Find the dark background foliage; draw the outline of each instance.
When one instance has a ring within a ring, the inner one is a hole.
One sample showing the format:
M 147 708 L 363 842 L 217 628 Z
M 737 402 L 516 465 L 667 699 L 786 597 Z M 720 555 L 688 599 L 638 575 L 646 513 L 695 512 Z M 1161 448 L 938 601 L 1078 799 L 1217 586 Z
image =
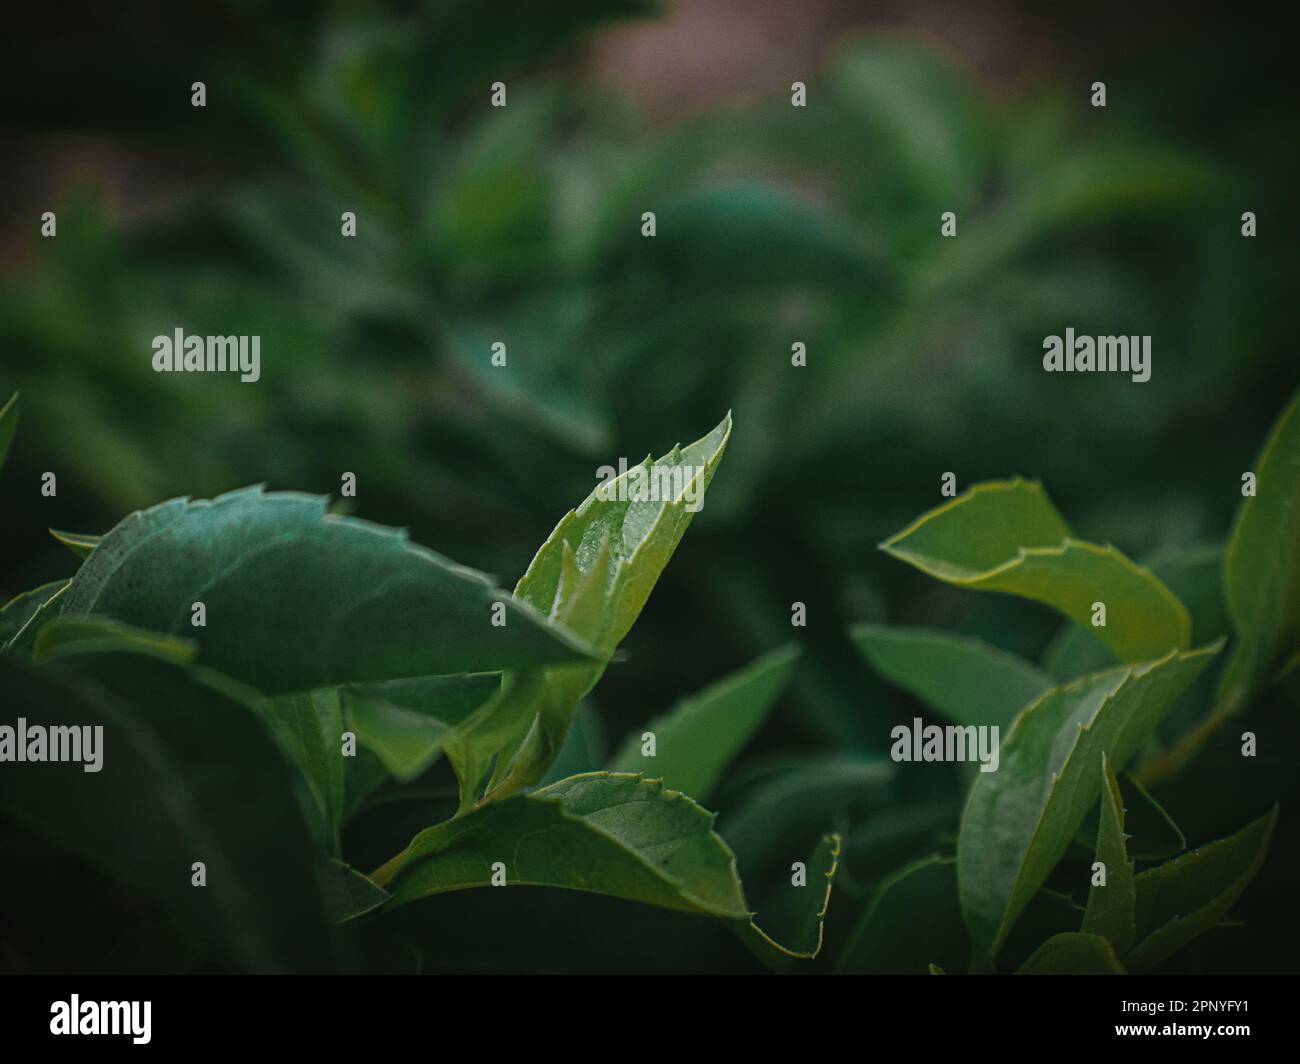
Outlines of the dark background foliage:
M 793 687 L 718 799 L 723 830 L 767 773 L 805 771 L 791 836 L 844 827 L 851 847 L 827 934 L 844 933 L 873 882 L 906 859 L 944 846 L 960 791 L 953 772 L 908 772 L 885 795 L 824 787 L 824 761 L 877 759 L 913 704 L 862 665 L 842 630 L 861 619 L 951 627 L 1036 657 L 1058 627 L 1045 609 L 944 589 L 879 554 L 874 545 L 937 501 L 940 478 L 1040 477 L 1078 533 L 1136 556 L 1223 540 L 1249 463 L 1297 379 L 1292 304 L 1296 105 L 1285 38 L 1267 18 L 1188 14 L 1182 6 L 868 3 L 603 2 L 245 3 L 72 5 L 12 28 L 0 73 L 4 102 L 0 393 L 23 389 L 23 424 L 5 472 L 5 499 L 31 497 L 0 521 L 0 592 L 5 596 L 72 571 L 46 526 L 101 533 L 131 510 L 176 495 L 208 496 L 250 483 L 336 494 L 344 470 L 358 475 L 354 511 L 512 584 L 558 518 L 592 489 L 598 466 L 698 437 L 732 408 L 736 435 L 702 513 L 584 715 L 584 742 L 608 746 L 672 701 L 793 635 L 807 648 Z M 609 926 L 628 967 L 744 965 L 748 960 L 690 920 L 671 950 L 680 918 L 576 895 L 522 903 L 484 891 L 417 908 L 434 967 L 611 965 Z M 1248 926 L 1216 931 L 1174 967 L 1293 968 L 1295 929 L 1277 931 L 1277 912 L 1298 883 L 1286 816 L 1268 868 L 1242 903 Z M 1239 826 L 1285 792 L 1297 747 L 1292 703 L 1265 719 L 1288 744 L 1272 781 L 1232 796 L 1207 752 L 1175 796 L 1193 844 Z M 150 338 L 174 329 L 262 336 L 261 382 L 152 374 Z M 1042 374 L 1041 338 L 1065 330 L 1152 335 L 1151 382 Z M 344 841 L 360 866 L 401 847 L 361 816 Z M 552 945 L 509 929 L 542 903 L 551 907 Z M 41 211 L 58 211 L 58 239 L 39 238 Z M 789 107 L 789 83 L 808 82 L 809 107 Z M 489 345 L 507 342 L 509 370 L 489 367 Z M 59 473 L 58 498 L 39 498 L 42 471 Z M 958 238 L 939 238 L 939 215 L 958 212 Z M 1092 81 L 1107 82 L 1108 108 L 1087 106 Z M 1241 211 L 1257 212 L 1260 236 L 1241 239 Z M 339 237 L 341 211 L 358 213 L 358 237 Z M 638 236 L 643 210 L 657 211 L 659 236 Z M 508 83 L 509 107 L 487 106 L 495 80 Z M 207 109 L 190 107 L 191 81 L 207 82 Z M 789 628 L 793 601 L 808 604 L 808 628 Z M 791 342 L 807 343 L 808 368 L 790 367 Z M 771 871 L 742 851 L 747 883 Z M 410 827 L 430 822 L 423 797 Z

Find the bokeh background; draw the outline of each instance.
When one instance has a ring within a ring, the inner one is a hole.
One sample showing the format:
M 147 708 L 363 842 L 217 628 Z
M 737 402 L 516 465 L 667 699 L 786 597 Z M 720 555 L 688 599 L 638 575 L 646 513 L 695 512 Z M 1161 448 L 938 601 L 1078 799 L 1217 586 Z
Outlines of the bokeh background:
M 852 839 L 832 937 L 884 873 L 945 840 L 961 793 L 955 772 L 910 773 L 884 789 L 868 784 L 892 726 L 916 707 L 870 672 L 843 635 L 859 619 L 947 626 L 1037 658 L 1058 626 L 1045 609 L 946 589 L 887 559 L 875 545 L 939 500 L 940 478 L 1040 477 L 1079 535 L 1139 556 L 1222 541 L 1266 429 L 1300 379 L 1293 333 L 1297 101 L 1287 40 L 1267 18 L 1188 13 L 1184 5 L 732 0 L 244 3 L 79 3 L 14 17 L 5 47 L 0 322 L 0 395 L 21 388 L 23 421 L 5 472 L 5 500 L 31 498 L 0 521 L 0 597 L 70 573 L 76 563 L 45 529 L 104 532 L 131 510 L 177 495 L 209 496 L 251 483 L 336 494 L 344 470 L 359 480 L 351 510 L 512 584 L 557 520 L 595 486 L 597 467 L 697 438 L 732 409 L 736 432 L 705 507 L 580 721 L 587 761 L 681 696 L 788 639 L 806 646 L 795 682 L 715 804 L 755 838 L 746 883 L 787 840 L 839 825 Z M 188 332 L 262 336 L 262 381 L 152 373 L 150 338 L 181 326 Z M 1041 339 L 1072 325 L 1078 332 L 1152 335 L 1152 380 L 1043 374 Z M 1217 954 L 1215 935 L 1180 965 L 1281 967 L 1266 921 Z M 584 905 L 556 948 L 574 967 L 604 948 L 591 898 Z M 465 957 L 444 964 L 474 966 L 481 891 L 442 929 L 463 931 Z M 358 829 L 353 857 L 393 852 Z M 40 238 L 43 210 L 58 212 L 58 238 Z M 508 369 L 489 365 L 492 341 L 508 343 Z M 39 497 L 43 471 L 58 472 L 58 497 Z M 958 237 L 940 238 L 940 214 L 957 212 Z M 508 107 L 489 107 L 492 82 L 508 84 Z M 1089 107 L 1090 84 L 1106 82 L 1108 107 Z M 790 107 L 793 80 L 807 82 L 808 107 Z M 807 603 L 808 628 L 790 628 L 793 601 Z M 207 108 L 190 107 L 192 81 L 207 83 Z M 658 236 L 639 236 L 644 210 L 657 212 Z M 807 344 L 808 367 L 790 367 L 792 342 Z M 1240 236 L 1244 210 L 1257 213 L 1259 236 Z M 356 239 L 339 235 L 345 210 L 358 215 Z M 648 915 L 647 951 L 667 949 Z M 1263 898 L 1296 889 L 1292 869 Z

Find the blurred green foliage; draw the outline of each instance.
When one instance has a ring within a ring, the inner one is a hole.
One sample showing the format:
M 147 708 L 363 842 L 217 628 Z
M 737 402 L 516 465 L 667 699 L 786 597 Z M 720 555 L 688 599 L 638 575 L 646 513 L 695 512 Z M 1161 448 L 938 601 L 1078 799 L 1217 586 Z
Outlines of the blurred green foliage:
M 604 462 L 735 414 L 728 462 L 692 535 L 575 731 L 593 763 L 642 720 L 790 636 L 790 603 L 807 604 L 806 648 L 791 688 L 713 804 L 753 845 L 738 847 L 746 880 L 761 881 L 781 843 L 840 828 L 848 840 L 829 935 L 846 934 L 872 886 L 910 860 L 947 852 L 961 783 L 951 766 L 919 766 L 888 781 L 879 772 L 890 726 L 916 705 L 871 674 L 843 634 L 850 621 L 940 625 L 1035 658 L 1044 650 L 1046 609 L 930 585 L 873 549 L 937 499 L 940 478 L 1043 477 L 1079 532 L 1139 556 L 1221 540 L 1258 441 L 1296 383 L 1284 210 L 1296 177 L 1294 99 L 1278 91 L 1264 30 L 1225 47 L 1212 26 L 1184 22 L 1157 49 L 1112 64 L 1110 107 L 1088 109 L 1081 76 L 1010 90 L 985 84 L 926 42 L 871 34 L 844 40 L 808 79 L 809 107 L 792 109 L 784 92 L 652 125 L 631 101 L 571 61 L 588 33 L 608 20 L 652 13 L 637 0 L 498 4 L 489 19 L 475 3 L 241 3 L 69 16 L 70 48 L 16 53 L 2 76 L 21 144 L 56 133 L 131 162 L 36 194 L 0 299 L 0 395 L 21 387 L 25 418 L 5 471 L 6 499 L 31 497 L 0 526 L 0 598 L 67 574 L 72 565 L 45 527 L 101 533 L 127 512 L 182 493 L 204 498 L 251 482 L 335 494 L 345 470 L 358 476 L 357 510 L 469 564 L 512 578 Z M 712 947 L 693 925 L 675 954 L 668 915 L 562 896 L 545 901 L 566 966 L 749 965 L 725 934 Z M 441 966 L 536 965 L 546 947 L 522 958 L 509 928 L 539 903 L 488 890 L 421 915 Z M 1150 333 L 1155 357 L 1150 383 L 1043 375 L 1040 340 L 1071 325 L 1081 333 Z M 150 372 L 150 339 L 182 325 L 190 333 L 261 335 L 264 373 L 259 384 Z M 1197 806 L 1195 774 L 1177 819 L 1194 845 L 1244 822 Z M 420 807 L 413 828 L 452 798 L 438 775 L 390 797 Z M 367 835 L 363 811 L 347 856 L 363 868 L 406 843 Z M 1234 964 L 1269 968 L 1274 951 L 1258 930 L 1239 932 Z M 1263 912 L 1297 883 L 1290 868 L 1247 898 Z M 1214 935 L 1179 965 L 1223 965 Z M 40 241 L 33 218 L 57 210 L 58 239 Z M 58 471 L 58 498 L 39 498 L 39 473 Z M 1259 214 L 1260 237 L 1241 239 L 1241 211 Z M 190 108 L 188 85 L 206 80 L 208 108 Z M 506 81 L 510 106 L 490 108 L 489 85 Z M 940 214 L 957 212 L 958 237 L 939 237 Z M 508 344 L 508 370 L 489 365 L 495 340 Z M 658 214 L 654 241 L 638 235 L 644 210 Z M 339 215 L 357 213 L 357 238 L 340 237 Z M 807 344 L 808 367 L 790 366 L 793 342 Z M 602 918 L 624 936 L 614 959 Z

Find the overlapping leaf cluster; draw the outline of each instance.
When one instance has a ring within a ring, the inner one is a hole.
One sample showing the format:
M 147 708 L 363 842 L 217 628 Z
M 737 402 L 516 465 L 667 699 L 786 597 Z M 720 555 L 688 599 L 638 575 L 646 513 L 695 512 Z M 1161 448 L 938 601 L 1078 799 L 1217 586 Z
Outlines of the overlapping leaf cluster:
M 250 488 L 205 501 L 178 499 L 130 515 L 104 537 L 58 535 L 84 559 L 72 579 L 20 596 L 3 608 L 5 708 L 31 722 L 104 727 L 105 765 L 93 775 L 71 766 L 30 763 L 5 770 L 0 807 L 29 831 L 76 851 L 97 869 L 144 892 L 208 962 L 257 970 L 329 969 L 357 942 L 332 928 L 356 922 L 364 936 L 384 935 L 384 914 L 412 902 L 471 887 L 540 886 L 590 892 L 718 919 L 761 959 L 774 967 L 817 954 L 840 845 L 835 836 L 799 858 L 807 871 L 796 901 L 775 916 L 781 942 L 755 925 L 732 852 L 701 805 L 727 764 L 765 717 L 789 674 L 795 655 L 782 649 L 710 688 L 651 726 L 657 748 L 618 755 L 612 771 L 579 773 L 537 789 L 561 752 L 579 706 L 640 613 L 702 501 L 731 436 L 730 416 L 708 436 L 626 473 L 676 470 L 679 479 L 604 485 L 561 520 L 512 595 L 483 575 L 409 542 L 404 533 L 328 512 L 324 498 Z M 461 785 L 455 815 L 422 831 L 370 877 L 345 861 L 341 830 L 389 773 L 400 783 L 423 775 L 442 753 L 452 760 Z M 188 853 L 205 862 L 210 890 L 191 890 Z M 0 439 L 7 445 L 18 414 L 15 399 L 0 414 Z M 295 921 L 279 918 L 296 893 Z

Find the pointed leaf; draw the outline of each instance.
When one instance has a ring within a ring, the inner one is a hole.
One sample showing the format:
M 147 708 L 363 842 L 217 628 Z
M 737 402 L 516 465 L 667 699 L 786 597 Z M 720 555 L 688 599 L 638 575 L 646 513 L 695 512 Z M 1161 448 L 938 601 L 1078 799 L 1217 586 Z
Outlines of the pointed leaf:
M 1136 897 L 1137 943 L 1125 960 L 1133 971 L 1145 971 L 1155 967 L 1198 936 L 1220 923 L 1262 865 L 1277 821 L 1277 807 L 1232 836 L 1212 843 L 1136 876 Z
M 1039 485 L 1018 480 L 978 484 L 965 494 L 925 514 L 906 529 L 880 545 L 883 550 L 937 578 L 960 587 L 1013 594 L 1047 604 L 1083 626 L 1091 626 L 1094 602 L 1106 604 L 1107 626 L 1093 629 L 1123 662 L 1136 662 L 1189 646 L 1190 622 L 1185 608 L 1155 576 L 1112 547 L 1077 541 Z
M 362 873 L 338 860 L 328 859 L 323 864 L 320 874 L 326 910 L 332 923 L 339 924 L 355 919 L 374 911 L 388 902 L 391 896 Z
M 87 558 L 104 537 L 97 535 L 72 533 L 51 529 L 49 531 L 53 538 L 65 546 L 81 559 Z
M 1131 859 L 1144 861 L 1161 860 L 1183 852 L 1186 848 L 1186 839 L 1181 830 L 1163 806 L 1135 779 L 1128 772 L 1117 775 L 1123 807 L 1125 811 L 1124 825 L 1127 853 Z M 1100 827 L 1099 818 L 1095 811 L 1085 819 L 1076 835 L 1076 840 L 1090 851 L 1094 848 Z
M 1256 495 L 1243 499 L 1236 516 L 1224 560 L 1224 592 L 1237 639 L 1220 689 L 1234 709 L 1244 708 L 1248 692 L 1276 667 L 1300 651 L 1300 392 L 1296 393 L 1275 424 L 1255 464 Z
M 999 772 L 978 775 L 968 797 L 959 833 L 957 856 L 963 911 L 972 936 L 975 966 L 987 969 L 1020 914 L 1069 846 L 1070 840 L 1101 792 L 1101 778 L 1096 768 L 1104 751 L 1117 766 L 1126 764 L 1151 735 L 1162 717 L 1218 650 L 1218 646 L 1184 653 L 1173 652 L 1158 661 L 1101 672 L 1048 691 L 1018 717 L 1001 745 Z
M 676 447 L 661 459 L 647 461 L 601 484 L 579 507 L 565 516 L 536 555 L 515 590 L 516 597 L 588 641 L 607 660 L 631 628 L 703 500 L 731 436 L 730 413 L 711 433 L 686 447 Z M 514 758 L 500 757 L 491 783 L 489 799 L 498 799 L 541 780 L 562 747 L 578 703 L 604 673 L 605 661 L 583 667 L 545 670 L 544 693 L 534 721 L 523 720 L 526 737 L 510 717 L 517 706 L 506 706 L 496 715 L 519 735 L 507 748 Z
M 546 621 L 534 609 L 493 587 L 489 579 L 409 542 L 403 533 L 354 519 L 327 515 L 325 498 L 248 488 L 208 501 L 173 500 L 129 516 L 108 534 L 78 572 L 62 601 L 62 616 L 104 615 L 141 628 L 198 638 L 201 662 L 272 695 L 355 682 L 580 660 L 590 655 L 590 647 Z M 191 606 L 205 603 L 207 627 L 191 628 Z M 492 625 L 493 604 L 503 602 L 507 624 Z
M 1027 661 L 978 639 L 940 630 L 859 623 L 849 630 L 849 637 L 875 669 L 888 680 L 906 690 L 923 703 L 962 725 L 1007 727 L 1020 710 L 1054 684 L 1050 676 Z
M 1132 943 L 1135 932 L 1134 906 L 1135 902 L 1134 869 L 1126 851 L 1125 814 L 1119 783 L 1105 753 L 1101 758 L 1103 780 L 1100 821 L 1094 860 L 1104 867 L 1105 885 L 1092 884 L 1085 913 L 1080 930 L 1085 933 L 1102 937 L 1109 941 L 1115 952 L 1122 956 Z
M 704 802 L 730 762 L 757 731 L 790 678 L 800 652 L 796 646 L 787 646 L 770 652 L 679 703 L 669 713 L 635 729 L 609 767 L 616 772 L 640 773 L 662 779 L 666 786 Z M 654 757 L 643 757 L 641 734 L 652 731 L 656 741 Z

